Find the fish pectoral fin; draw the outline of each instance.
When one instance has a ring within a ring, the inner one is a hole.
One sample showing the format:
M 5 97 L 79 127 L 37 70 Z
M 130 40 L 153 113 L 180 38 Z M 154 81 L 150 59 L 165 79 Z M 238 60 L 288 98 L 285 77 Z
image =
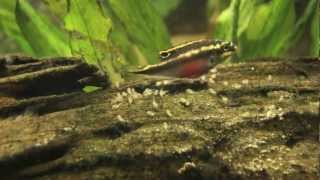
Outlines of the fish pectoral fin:
M 127 68 L 127 72 L 132 73 L 138 73 L 146 66 L 137 66 L 139 67 L 135 66 L 127 66 L 129 67 L 125 67 Z

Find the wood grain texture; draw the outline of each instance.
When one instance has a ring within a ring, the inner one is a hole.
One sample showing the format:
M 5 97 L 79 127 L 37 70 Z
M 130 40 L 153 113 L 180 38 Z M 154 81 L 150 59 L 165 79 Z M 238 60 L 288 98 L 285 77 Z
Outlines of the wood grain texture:
M 0 106 L 0 113 L 5 108 L 11 107 L 10 113 L 0 119 L 0 164 L 1 176 L 13 179 L 29 178 L 36 179 L 103 179 L 107 178 L 120 179 L 233 179 L 282 178 L 315 179 L 319 178 L 319 156 L 320 148 L 318 140 L 319 128 L 320 60 L 316 58 L 301 58 L 292 60 L 277 59 L 278 61 L 264 59 L 259 62 L 227 65 L 218 65 L 217 70 L 208 74 L 206 83 L 200 83 L 200 80 L 145 81 L 126 84 L 117 89 L 107 89 L 88 94 L 77 92 L 71 95 L 55 97 L 51 94 L 46 100 L 36 97 L 8 100 L 6 106 Z M 36 106 L 37 111 L 31 110 Z M 56 99 L 50 102 L 50 98 Z

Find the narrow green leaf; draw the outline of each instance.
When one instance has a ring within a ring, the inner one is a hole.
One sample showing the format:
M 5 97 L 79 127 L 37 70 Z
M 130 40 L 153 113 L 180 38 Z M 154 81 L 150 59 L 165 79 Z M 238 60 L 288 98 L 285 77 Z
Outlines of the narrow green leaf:
M 232 17 L 232 37 L 231 41 L 237 44 L 238 42 L 238 35 L 237 37 L 238 31 L 238 25 L 240 13 L 240 8 L 241 0 L 232 0 L 234 1 L 234 5 Z
M 228 8 L 223 11 L 219 16 L 217 20 L 216 28 L 214 32 L 214 38 L 219 38 L 229 40 L 236 38 L 237 37 L 231 38 L 236 34 L 238 38 L 246 30 L 251 19 L 255 11 L 256 0 L 233 0 L 230 4 Z M 235 20 L 238 22 L 233 22 Z M 236 10 L 238 9 L 239 11 Z
M 110 7 L 113 12 L 119 21 L 123 26 L 126 33 L 128 37 L 138 48 L 146 58 L 149 63 L 155 63 L 159 61 L 158 54 L 159 51 L 166 48 L 170 46 L 169 36 L 165 26 L 160 16 L 157 14 L 155 9 L 151 5 L 149 0 L 110 0 L 106 2 L 106 6 Z
M 29 55 L 35 55 L 33 50 L 27 41 L 24 37 L 19 27 L 16 22 L 15 15 L 16 0 L 1 0 L 0 3 L 0 22 L 2 31 L 10 38 L 14 39 L 15 41 L 20 47 L 23 52 Z
M 159 14 L 162 17 L 166 17 L 171 12 L 176 9 L 181 2 L 183 1 L 181 0 L 150 0 L 151 3 L 156 10 Z
M 222 0 L 207 0 L 207 7 L 208 5 L 207 11 L 208 17 L 212 16 L 213 14 L 217 14 L 221 12 L 225 9 L 230 5 L 230 1 Z
M 89 93 L 99 90 L 103 89 L 101 87 L 93 86 L 85 86 L 83 89 L 84 92 Z
M 274 56 L 278 55 L 283 54 L 288 46 L 288 42 L 286 40 L 287 35 L 292 32 L 287 31 L 289 29 L 293 29 L 295 24 L 295 18 L 294 1 L 288 0 L 276 0 L 269 3 L 257 6 L 257 10 L 250 21 L 246 31 L 245 36 L 240 37 L 241 41 L 241 58 L 250 58 L 260 56 Z
M 22 0 L 18 0 L 16 6 L 16 19 L 22 33 L 27 40 L 30 45 L 35 53 L 36 56 L 43 56 L 66 55 L 70 55 L 70 50 L 68 45 L 66 41 L 66 36 L 54 25 L 47 19 L 39 15 L 32 7 L 27 1 Z
M 320 14 L 319 9 L 315 11 L 314 11 L 311 24 L 311 43 L 311 55 L 314 56 L 320 57 L 320 31 L 319 27 L 320 21 Z
M 274 23 L 271 23 L 270 28 L 271 29 L 266 39 L 263 39 L 263 42 L 267 42 L 268 43 L 266 48 L 265 51 L 262 51 L 263 53 L 264 54 L 273 56 L 284 55 L 286 51 L 289 46 L 290 42 L 287 42 L 287 35 L 292 33 L 294 33 L 287 30 L 292 29 L 294 29 L 295 25 L 295 20 L 296 18 L 294 6 L 294 1 L 290 0 L 283 0 L 279 1 L 274 1 L 272 8 L 271 14 L 271 18 L 273 19 Z
M 312 18 L 314 14 L 319 13 L 319 0 L 310 0 L 307 5 L 303 14 L 298 20 L 295 26 L 291 32 L 293 32 L 288 34 L 287 33 L 286 42 L 291 42 L 291 44 L 295 44 L 301 38 L 303 33 L 305 32 L 306 28 L 305 28 Z M 315 23 L 319 25 L 319 21 Z M 312 27 L 309 27 L 311 28 L 311 32 L 312 31 Z M 311 21 L 311 26 L 312 26 L 312 22 Z M 319 15 L 318 18 L 319 20 Z M 311 35 L 312 37 L 312 34 Z

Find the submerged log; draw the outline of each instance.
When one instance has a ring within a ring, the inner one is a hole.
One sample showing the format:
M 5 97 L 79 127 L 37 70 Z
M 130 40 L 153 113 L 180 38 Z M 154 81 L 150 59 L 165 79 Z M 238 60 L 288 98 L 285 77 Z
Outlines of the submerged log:
M 273 60 L 265 59 L 252 63 L 221 65 L 210 73 L 205 80 L 170 80 L 158 81 L 152 80 L 125 84 L 117 89 L 106 89 L 90 93 L 80 92 L 81 86 L 74 86 L 69 84 L 79 84 L 79 79 L 95 74 L 96 70 L 82 63 L 70 62 L 64 58 L 60 61 L 48 61 L 26 60 L 17 56 L 17 62 L 30 67 L 17 68 L 17 64 L 9 67 L 5 61 L 0 59 L 0 87 L 1 91 L 0 104 L 0 176 L 9 179 L 31 178 L 36 179 L 149 179 L 221 179 L 276 178 L 315 179 L 319 178 L 319 128 L 320 62 L 318 58 L 283 59 Z M 43 83 L 41 77 L 51 77 L 54 84 L 49 88 L 47 83 Z M 30 93 L 30 87 L 38 89 Z M 61 69 L 52 72 L 52 68 Z M 54 77 L 60 77 L 58 82 Z
M 36 58 L 13 55 L 12 56 L 0 57 L 0 91 L 2 96 L 22 98 L 55 94 L 67 93 L 81 90 L 86 85 L 92 85 L 106 86 L 109 84 L 103 76 L 104 75 L 99 74 L 98 69 L 85 63 L 79 59 L 75 58 L 49 58 L 41 60 L 34 59 Z

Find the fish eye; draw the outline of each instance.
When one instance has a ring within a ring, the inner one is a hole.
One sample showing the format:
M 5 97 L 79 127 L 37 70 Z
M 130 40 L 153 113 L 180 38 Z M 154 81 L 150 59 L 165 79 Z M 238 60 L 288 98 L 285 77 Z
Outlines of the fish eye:
M 223 49 L 225 51 L 230 51 L 230 47 L 228 46 L 224 46 Z
M 223 51 L 227 52 L 228 51 L 235 51 L 236 49 L 236 48 L 233 43 L 229 43 L 227 44 L 223 47 Z
M 164 52 L 160 52 L 160 58 L 163 59 L 164 59 L 168 58 L 171 54 L 171 53 L 163 51 Z

